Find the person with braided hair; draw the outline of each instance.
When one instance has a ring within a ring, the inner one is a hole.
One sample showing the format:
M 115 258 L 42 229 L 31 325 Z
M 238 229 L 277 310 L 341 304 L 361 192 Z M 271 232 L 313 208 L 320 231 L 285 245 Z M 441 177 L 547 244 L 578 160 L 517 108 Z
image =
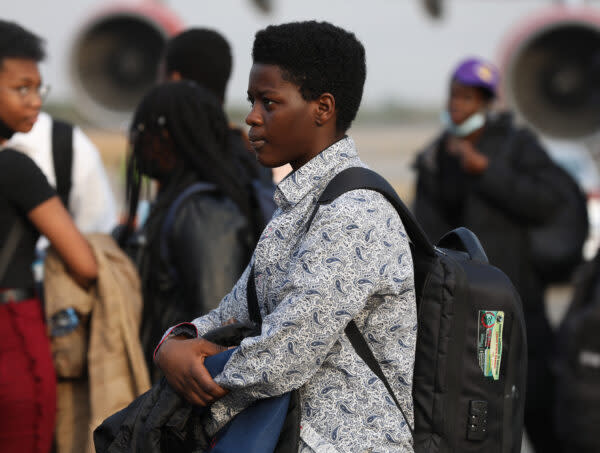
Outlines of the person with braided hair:
M 254 211 L 247 187 L 250 183 L 248 173 L 241 170 L 228 143 L 229 127 L 219 99 L 207 89 L 191 81 L 185 80 L 156 85 L 142 100 L 137 108 L 130 129 L 131 154 L 128 162 L 127 193 L 129 204 L 129 219 L 121 234 L 120 243 L 127 250 L 132 251 L 141 276 L 144 305 L 140 335 L 148 365 L 154 380 L 159 376 L 158 370 L 152 367 L 153 350 L 164 332 L 169 326 L 205 313 L 213 309 L 238 279 L 249 259 L 260 231 L 255 231 Z M 142 184 L 145 176 L 158 182 L 158 193 L 151 205 L 149 216 L 142 229 L 134 233 L 134 223 Z

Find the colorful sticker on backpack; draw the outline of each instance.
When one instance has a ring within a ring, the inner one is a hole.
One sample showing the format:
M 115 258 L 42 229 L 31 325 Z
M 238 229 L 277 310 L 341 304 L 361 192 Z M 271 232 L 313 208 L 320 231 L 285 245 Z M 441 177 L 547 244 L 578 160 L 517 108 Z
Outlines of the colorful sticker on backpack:
M 494 381 L 499 379 L 502 351 L 504 315 L 504 311 L 491 311 L 479 310 L 478 333 L 478 362 L 484 376 L 493 378 Z

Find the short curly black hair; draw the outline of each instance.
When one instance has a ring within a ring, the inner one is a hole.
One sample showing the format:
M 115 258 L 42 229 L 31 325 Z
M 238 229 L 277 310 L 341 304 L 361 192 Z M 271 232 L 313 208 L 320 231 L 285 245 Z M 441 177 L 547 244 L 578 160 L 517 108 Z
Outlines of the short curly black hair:
M 335 97 L 337 117 L 336 128 L 339 132 L 346 132 L 356 116 L 361 101 L 366 74 L 365 51 L 363 46 L 354 34 L 327 22 L 305 21 L 270 26 L 256 33 L 252 53 L 253 63 L 278 65 L 282 70 L 284 78 L 298 86 L 304 100 L 313 100 L 325 92 L 331 93 Z
M 214 30 L 203 28 L 192 28 L 184 31 L 169 40 L 165 50 L 165 68 L 168 73 L 175 71 L 179 72 L 184 79 L 192 80 L 210 90 L 223 101 L 225 97 L 226 87 L 231 74 L 232 64 L 232 57 L 229 43 L 220 33 Z
M 0 20 L 0 69 L 5 58 L 21 58 L 31 60 L 38 62 L 42 61 L 45 57 L 44 42 L 41 38 L 27 30 L 15 22 Z

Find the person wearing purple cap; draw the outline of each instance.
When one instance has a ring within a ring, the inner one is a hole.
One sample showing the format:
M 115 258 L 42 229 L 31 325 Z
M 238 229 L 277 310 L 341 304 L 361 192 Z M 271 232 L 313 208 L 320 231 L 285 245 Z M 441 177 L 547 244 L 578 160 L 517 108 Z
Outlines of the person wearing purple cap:
M 531 226 L 544 223 L 557 213 L 561 203 L 552 176 L 552 161 L 531 131 L 514 125 L 509 112 L 498 113 L 491 109 L 499 84 L 499 72 L 493 64 L 477 58 L 470 58 L 461 62 L 451 74 L 446 110 L 442 114 L 443 131 L 418 155 L 415 165 L 418 174 L 414 210 L 416 217 L 432 240 L 437 240 L 447 231 L 460 226 L 468 227 L 478 236 L 492 264 L 506 273 L 519 291 L 523 302 L 528 334 L 528 374 L 525 413 L 525 428 L 536 452 L 558 452 L 562 451 L 553 426 L 554 377 L 550 368 L 554 336 L 545 313 L 544 302 L 544 284 L 535 271 L 528 255 L 529 231 Z

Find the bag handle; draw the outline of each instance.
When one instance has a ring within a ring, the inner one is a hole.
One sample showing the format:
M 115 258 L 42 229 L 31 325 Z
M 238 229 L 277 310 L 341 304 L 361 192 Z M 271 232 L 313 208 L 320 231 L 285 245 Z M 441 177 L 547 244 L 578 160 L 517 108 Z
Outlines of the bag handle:
M 464 227 L 459 227 L 445 234 L 438 242 L 438 247 L 462 251 L 467 253 L 471 260 L 486 264 L 490 262 L 479 240 L 472 231 Z

